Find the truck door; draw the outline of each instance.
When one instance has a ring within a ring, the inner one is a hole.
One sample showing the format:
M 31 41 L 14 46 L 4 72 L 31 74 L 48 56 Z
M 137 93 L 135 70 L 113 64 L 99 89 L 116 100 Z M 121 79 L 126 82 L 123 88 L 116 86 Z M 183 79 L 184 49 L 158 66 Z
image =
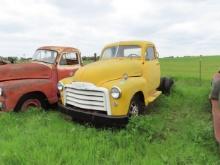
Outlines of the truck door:
M 58 81 L 64 78 L 72 76 L 80 66 L 80 57 L 78 53 L 76 52 L 69 52 L 67 53 L 63 53 L 61 56 L 57 66 Z
M 156 52 L 156 50 L 154 46 L 149 46 L 146 48 L 145 57 L 145 61 L 143 65 L 144 65 L 143 75 L 146 80 L 148 88 L 148 91 L 147 91 L 149 94 L 155 91 L 155 89 L 159 86 L 160 82 L 160 66 Z

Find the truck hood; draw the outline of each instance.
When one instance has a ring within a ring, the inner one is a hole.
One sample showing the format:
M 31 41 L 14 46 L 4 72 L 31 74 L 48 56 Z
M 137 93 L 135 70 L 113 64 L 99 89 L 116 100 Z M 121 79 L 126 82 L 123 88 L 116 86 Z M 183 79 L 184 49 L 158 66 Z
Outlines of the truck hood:
M 123 75 L 127 74 L 129 77 L 132 76 L 140 76 L 142 73 L 141 62 L 140 60 L 130 59 L 114 59 L 110 60 L 104 60 L 95 62 L 87 65 L 81 68 L 75 73 L 74 77 L 74 81 L 85 82 L 93 83 L 94 84 L 99 85 L 97 84 L 102 84 L 109 81 L 119 79 L 123 77 Z
M 0 68 L 0 81 L 16 80 L 21 79 L 45 79 L 50 78 L 51 74 L 51 70 L 49 66 L 38 63 L 26 63 L 24 64 L 13 64 L 1 65 Z

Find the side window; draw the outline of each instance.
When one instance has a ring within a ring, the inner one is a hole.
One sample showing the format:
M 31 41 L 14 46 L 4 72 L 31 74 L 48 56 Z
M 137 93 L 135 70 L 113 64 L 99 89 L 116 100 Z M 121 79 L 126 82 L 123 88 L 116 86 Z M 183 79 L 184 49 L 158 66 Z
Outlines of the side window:
M 149 49 L 148 47 L 146 51 L 146 55 L 145 59 L 148 60 L 154 60 L 155 59 L 155 55 L 154 48 L 153 47 L 149 47 Z
M 61 58 L 60 63 L 60 65 L 72 65 L 79 64 L 78 59 L 77 53 L 76 53 L 70 52 L 72 53 L 64 53 Z

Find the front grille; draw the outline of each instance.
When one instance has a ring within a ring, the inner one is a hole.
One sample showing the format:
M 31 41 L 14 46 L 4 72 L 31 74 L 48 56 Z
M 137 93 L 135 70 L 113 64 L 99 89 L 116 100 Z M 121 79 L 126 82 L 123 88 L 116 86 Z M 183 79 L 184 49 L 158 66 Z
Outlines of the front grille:
M 95 85 L 87 83 L 81 83 L 77 82 L 75 83 L 74 83 L 66 85 L 65 90 L 65 104 L 68 105 L 69 105 L 83 109 L 98 111 L 104 111 L 104 112 L 108 111 L 108 102 L 106 94 L 107 89 L 96 87 Z

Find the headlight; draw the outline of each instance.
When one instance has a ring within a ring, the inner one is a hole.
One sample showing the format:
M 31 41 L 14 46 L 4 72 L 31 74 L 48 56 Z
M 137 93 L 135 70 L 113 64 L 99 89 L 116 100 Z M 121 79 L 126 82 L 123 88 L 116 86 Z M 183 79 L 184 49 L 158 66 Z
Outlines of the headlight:
M 0 89 L 0 96 L 4 95 L 3 94 L 3 91 L 1 87 Z
M 64 84 L 60 82 L 57 84 L 57 87 L 60 92 L 61 91 L 64 89 Z
M 120 88 L 116 87 L 112 87 L 111 92 L 111 96 L 115 99 L 119 99 L 121 96 L 121 92 Z

